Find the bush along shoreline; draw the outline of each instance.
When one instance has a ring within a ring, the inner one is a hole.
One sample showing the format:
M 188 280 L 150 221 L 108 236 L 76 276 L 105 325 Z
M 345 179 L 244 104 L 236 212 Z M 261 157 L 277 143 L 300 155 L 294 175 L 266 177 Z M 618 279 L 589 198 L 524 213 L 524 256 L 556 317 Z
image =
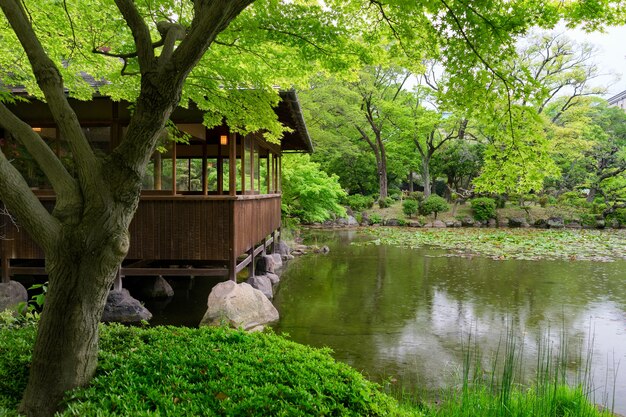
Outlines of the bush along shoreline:
M 117 324 L 102 324 L 99 363 L 95 376 L 89 386 L 67 393 L 59 416 L 380 416 L 434 417 L 445 416 L 487 417 L 491 416 L 548 417 L 556 416 L 581 417 L 610 417 L 609 411 L 601 411 L 588 400 L 585 385 L 569 387 L 553 367 L 538 371 L 537 383 L 525 388 L 515 383 L 514 376 L 506 371 L 517 367 L 513 339 L 509 341 L 506 351 L 509 357 L 502 366 L 494 364 L 493 369 L 503 369 L 502 378 L 489 380 L 478 378 L 485 373 L 475 364 L 481 363 L 468 352 L 461 387 L 442 393 L 443 402 L 434 405 L 409 396 L 400 401 L 385 393 L 380 385 L 370 382 L 354 369 L 331 358 L 329 349 L 317 349 L 298 344 L 270 332 L 252 333 L 221 327 L 184 328 L 176 327 L 129 327 Z M 0 315 L 0 416 L 17 417 L 16 408 L 26 383 L 28 368 L 36 331 L 36 322 L 16 318 L 8 312 Z

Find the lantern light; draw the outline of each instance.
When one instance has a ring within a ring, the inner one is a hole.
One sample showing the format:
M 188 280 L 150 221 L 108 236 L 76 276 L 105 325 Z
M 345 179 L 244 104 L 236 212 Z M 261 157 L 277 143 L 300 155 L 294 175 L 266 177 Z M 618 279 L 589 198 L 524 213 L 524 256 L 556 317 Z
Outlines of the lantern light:
M 31 129 L 35 132 L 41 132 L 42 130 L 42 128 L 40 127 L 34 127 Z
M 220 145 L 227 145 L 228 143 L 228 139 L 227 135 L 220 135 Z

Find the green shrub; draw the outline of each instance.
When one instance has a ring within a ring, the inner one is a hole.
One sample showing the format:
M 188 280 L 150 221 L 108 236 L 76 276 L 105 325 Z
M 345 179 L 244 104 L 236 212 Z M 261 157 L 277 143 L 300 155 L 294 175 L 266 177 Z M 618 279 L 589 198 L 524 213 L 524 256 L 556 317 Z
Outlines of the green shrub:
M 97 372 L 89 386 L 69 393 L 66 398 L 66 409 L 60 416 L 211 416 L 215 415 L 242 416 L 300 416 L 309 415 L 368 416 L 409 415 L 400 409 L 396 401 L 381 392 L 379 386 L 368 381 L 357 371 L 332 359 L 328 351 L 303 346 L 273 334 L 244 332 L 222 328 L 189 328 L 167 327 L 140 328 L 117 325 L 101 326 L 101 343 Z M 35 331 L 35 326 L 18 329 L 0 328 L 0 372 L 0 413 L 15 408 L 25 384 Z
M 352 210 L 356 211 L 360 211 L 372 208 L 374 201 L 373 197 L 369 196 L 365 196 L 360 194 L 348 195 L 344 200 L 344 203 L 348 205 Z
M 416 200 L 410 199 L 406 199 L 408 200 L 403 201 L 402 205 L 403 213 L 407 216 L 411 217 L 418 212 L 418 203 Z
M 376 224 L 381 224 L 382 222 L 382 217 L 380 214 L 376 213 L 372 213 L 369 217 L 369 222 L 371 225 Z
M 449 206 L 446 200 L 438 195 L 433 194 L 427 198 L 420 204 L 419 209 L 420 214 L 427 215 L 434 214 L 435 219 L 437 218 L 437 214 L 441 212 L 445 212 L 449 210 Z
M 423 201 L 424 197 L 423 192 L 418 191 L 414 191 L 414 192 L 409 193 L 406 198 L 412 200 L 418 201 L 418 203 Z
M 596 216 L 592 214 L 586 213 L 584 213 L 580 215 L 580 220 L 582 225 L 584 226 L 588 226 L 595 227 L 597 222 Z
M 384 198 L 379 198 L 378 203 L 380 208 L 387 208 L 391 206 L 394 202 L 394 199 L 390 197 L 386 197 Z
M 586 198 L 581 197 L 580 193 L 576 192 L 567 192 L 560 195 L 557 200 L 559 204 L 574 207 L 583 207 L 587 206 Z
M 490 198 L 486 197 L 474 198 L 471 202 L 470 202 L 473 214 L 474 219 L 480 221 L 485 221 L 491 219 L 496 218 L 496 201 Z

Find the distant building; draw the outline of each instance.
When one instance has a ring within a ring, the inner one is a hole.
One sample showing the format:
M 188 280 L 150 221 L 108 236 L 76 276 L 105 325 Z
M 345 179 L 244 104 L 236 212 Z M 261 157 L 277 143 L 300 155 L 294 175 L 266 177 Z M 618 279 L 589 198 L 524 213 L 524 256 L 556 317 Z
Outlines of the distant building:
M 626 90 L 608 99 L 608 104 L 613 105 L 625 110 L 626 110 Z

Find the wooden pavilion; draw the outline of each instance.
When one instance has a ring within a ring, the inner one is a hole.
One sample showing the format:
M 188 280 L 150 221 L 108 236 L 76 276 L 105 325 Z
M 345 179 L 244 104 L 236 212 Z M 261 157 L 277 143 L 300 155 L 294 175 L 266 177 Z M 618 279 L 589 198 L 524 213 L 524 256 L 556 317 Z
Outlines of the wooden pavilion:
M 152 156 L 138 208 L 130 228 L 131 242 L 128 254 L 120 270 L 120 277 L 155 275 L 180 276 L 223 276 L 235 281 L 237 273 L 248 267 L 254 275 L 254 257 L 274 246 L 280 234 L 281 218 L 281 158 L 284 151 L 311 152 L 312 147 L 295 91 L 281 91 L 281 102 L 275 110 L 280 121 L 289 128 L 280 145 L 266 142 L 260 132 L 243 136 L 232 132 L 225 126 L 208 129 L 202 125 L 203 112 L 195 108 L 178 108 L 170 117 L 185 142 L 165 140 L 161 149 Z M 124 133 L 129 120 L 129 103 L 113 101 L 106 97 L 95 97 L 91 102 L 71 101 L 87 137 L 95 151 L 105 153 L 115 147 Z M 24 231 L 12 223 L 8 216 L 0 216 L 0 260 L 3 283 L 18 274 L 45 274 L 43 253 Z M 61 159 L 66 159 L 71 170 L 71 157 L 46 105 L 37 101 L 16 104 L 12 110 L 45 139 Z M 35 192 L 51 211 L 56 197 L 35 165 L 11 137 L 0 130 L 0 145 L 8 158 L 12 158 Z

